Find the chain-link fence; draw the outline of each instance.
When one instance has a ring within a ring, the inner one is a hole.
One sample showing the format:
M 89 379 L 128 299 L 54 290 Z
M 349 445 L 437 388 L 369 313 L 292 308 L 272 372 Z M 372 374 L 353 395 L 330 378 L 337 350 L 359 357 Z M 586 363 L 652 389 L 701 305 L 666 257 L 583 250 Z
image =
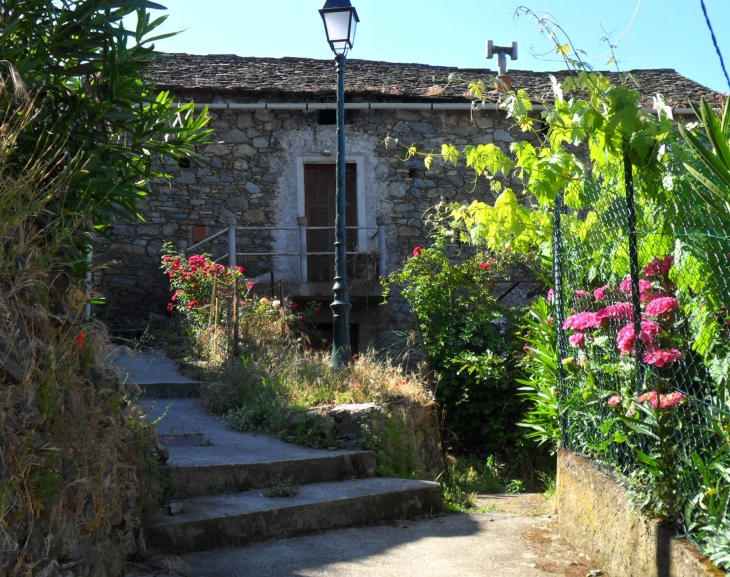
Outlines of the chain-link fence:
M 561 365 L 559 396 L 563 447 L 601 462 L 624 476 L 638 504 L 676 523 L 678 528 L 701 543 L 712 559 L 728 558 L 728 500 L 730 496 L 730 413 L 728 399 L 730 300 L 728 281 L 730 270 L 730 227 L 721 214 L 708 209 L 689 178 L 641 177 L 626 158 L 613 175 L 606 174 L 585 189 L 579 203 L 567 191 L 556 198 L 554 218 L 554 301 Z

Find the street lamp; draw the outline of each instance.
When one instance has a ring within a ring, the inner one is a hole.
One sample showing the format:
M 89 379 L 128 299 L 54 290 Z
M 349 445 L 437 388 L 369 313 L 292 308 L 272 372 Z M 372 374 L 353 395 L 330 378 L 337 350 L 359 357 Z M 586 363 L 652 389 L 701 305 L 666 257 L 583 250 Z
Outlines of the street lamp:
M 336 197 L 335 218 L 335 260 L 334 297 L 331 307 L 333 314 L 333 344 L 331 362 L 332 368 L 337 369 L 347 366 L 351 355 L 349 324 L 349 314 L 351 307 L 349 299 L 349 288 L 346 281 L 346 229 L 345 152 L 344 111 L 344 78 L 346 54 L 353 46 L 356 26 L 359 21 L 356 10 L 351 5 L 349 0 L 326 0 L 325 4 L 319 12 L 323 20 L 329 45 L 335 54 L 337 77 L 337 115 Z

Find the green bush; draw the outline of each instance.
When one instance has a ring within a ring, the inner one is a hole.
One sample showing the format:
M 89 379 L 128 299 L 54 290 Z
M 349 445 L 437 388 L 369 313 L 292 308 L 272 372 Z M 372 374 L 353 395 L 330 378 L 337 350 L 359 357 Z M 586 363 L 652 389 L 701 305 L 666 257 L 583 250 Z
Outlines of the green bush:
M 482 252 L 460 262 L 452 262 L 446 254 L 445 246 L 440 242 L 429 248 L 416 247 L 412 257 L 386 281 L 386 296 L 398 286 L 403 297 L 411 306 L 427 362 L 427 369 L 436 375 L 435 396 L 443 415 L 443 426 L 446 445 L 457 453 L 472 452 L 482 455 L 505 454 L 521 435 L 515 425 L 522 412 L 522 405 L 517 394 L 513 370 L 513 335 L 507 319 L 508 312 L 493 296 L 497 277 L 506 277 L 519 259 L 508 252 L 498 256 Z

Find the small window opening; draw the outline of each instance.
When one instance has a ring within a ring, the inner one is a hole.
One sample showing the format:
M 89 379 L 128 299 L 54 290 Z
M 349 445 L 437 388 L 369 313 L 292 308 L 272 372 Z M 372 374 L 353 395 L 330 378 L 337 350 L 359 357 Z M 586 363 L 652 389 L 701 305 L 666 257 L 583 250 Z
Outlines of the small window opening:
M 336 125 L 337 120 L 336 116 L 337 111 L 334 109 L 327 109 L 323 110 L 318 110 L 318 124 L 323 125 Z M 346 110 L 345 113 L 344 124 L 352 124 L 352 111 Z

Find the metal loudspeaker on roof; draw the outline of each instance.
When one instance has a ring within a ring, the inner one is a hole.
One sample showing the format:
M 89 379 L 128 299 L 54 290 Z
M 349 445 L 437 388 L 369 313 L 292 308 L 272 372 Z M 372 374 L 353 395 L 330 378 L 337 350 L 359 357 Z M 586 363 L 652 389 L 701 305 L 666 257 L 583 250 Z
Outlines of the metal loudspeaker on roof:
M 496 53 L 498 56 L 498 76 L 505 76 L 507 67 L 506 62 L 506 56 L 509 55 L 511 60 L 518 60 L 518 43 L 514 40 L 509 47 L 499 46 L 494 46 L 493 41 L 488 39 L 486 47 L 486 58 L 491 60 Z

